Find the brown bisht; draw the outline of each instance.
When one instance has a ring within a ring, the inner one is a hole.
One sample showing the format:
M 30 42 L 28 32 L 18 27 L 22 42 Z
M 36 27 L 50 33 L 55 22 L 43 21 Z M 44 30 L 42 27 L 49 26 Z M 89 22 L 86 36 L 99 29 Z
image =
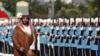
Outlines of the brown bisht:
M 27 56 L 27 53 L 31 45 L 34 40 L 36 41 L 35 46 L 35 51 L 34 51 L 32 56 L 37 56 L 37 47 L 36 49 L 37 45 L 37 40 L 36 35 L 37 37 L 35 30 L 34 29 L 32 30 L 33 34 L 31 35 L 28 34 L 24 29 L 23 27 L 22 29 L 22 27 L 18 25 L 19 26 L 16 26 L 14 31 L 13 34 L 13 39 L 12 37 L 13 41 L 13 43 L 14 49 L 13 47 L 14 51 L 14 56 L 22 56 L 20 55 L 25 56 Z M 25 49 L 24 52 L 21 52 L 20 49 L 22 47 Z

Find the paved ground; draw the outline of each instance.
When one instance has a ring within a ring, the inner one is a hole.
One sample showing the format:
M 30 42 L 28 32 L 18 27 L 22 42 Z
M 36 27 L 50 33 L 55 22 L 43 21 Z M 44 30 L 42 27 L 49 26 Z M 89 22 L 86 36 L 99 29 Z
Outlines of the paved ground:
M 12 54 L 8 54 L 0 53 L 0 56 L 15 56 Z

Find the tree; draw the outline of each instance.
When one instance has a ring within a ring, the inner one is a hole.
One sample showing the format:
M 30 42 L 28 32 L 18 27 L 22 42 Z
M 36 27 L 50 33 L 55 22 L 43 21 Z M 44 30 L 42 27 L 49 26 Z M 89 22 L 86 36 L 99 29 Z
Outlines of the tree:
M 62 4 L 60 0 L 56 0 L 54 8 L 55 8 L 54 12 L 55 11 L 56 14 L 58 10 L 59 12 L 60 8 L 61 10 Z
M 88 4 L 88 6 L 92 6 L 91 7 L 94 11 L 95 14 L 93 15 L 98 16 L 99 13 L 100 15 L 100 0 L 87 0 Z

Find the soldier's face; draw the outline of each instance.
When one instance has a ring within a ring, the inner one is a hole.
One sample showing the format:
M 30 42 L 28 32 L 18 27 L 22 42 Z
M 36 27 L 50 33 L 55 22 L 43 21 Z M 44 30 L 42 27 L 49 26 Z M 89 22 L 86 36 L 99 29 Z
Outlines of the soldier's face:
M 29 23 L 29 19 L 26 17 L 25 16 L 22 20 L 22 21 L 24 25 L 28 25 Z

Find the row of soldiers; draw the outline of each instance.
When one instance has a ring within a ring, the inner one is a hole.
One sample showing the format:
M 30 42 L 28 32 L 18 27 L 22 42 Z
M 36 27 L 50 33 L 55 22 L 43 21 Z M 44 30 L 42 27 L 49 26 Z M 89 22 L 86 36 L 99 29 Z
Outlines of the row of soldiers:
M 75 22 L 70 23 L 70 24 L 64 21 L 59 22 L 61 21 L 52 22 L 46 21 L 44 22 L 38 22 L 34 23 L 34 25 L 36 29 L 39 39 L 40 45 L 40 56 L 97 56 L 98 44 L 99 37 L 100 31 L 100 26 L 99 22 L 90 22 L 92 23 L 88 22 L 78 22 L 76 25 Z M 6 44 L 8 41 L 9 44 L 12 43 L 11 38 L 12 33 L 8 33 L 10 34 L 7 34 L 4 36 L 3 37 L 1 33 L 0 38 L 0 40 L 2 40 L 1 37 L 1 35 L 3 39 L 8 39 L 6 40 L 7 42 L 3 42 L 1 43 Z M 2 45 L 1 47 L 3 47 L 3 52 L 1 49 L 1 52 L 8 53 L 12 53 L 12 47 L 7 49 L 7 52 L 5 49 L 7 46 Z M 9 29 L 9 32 L 13 32 L 13 29 Z M 0 27 L 2 29 L 6 28 L 4 27 Z
M 98 24 L 93 22 L 89 23 L 91 22 L 79 22 L 76 24 L 74 23 L 76 22 L 74 22 L 70 24 L 67 23 L 63 21 L 64 22 L 48 23 L 49 22 L 42 23 L 42 22 L 34 24 L 36 29 L 37 30 L 40 42 L 40 47 L 41 45 L 40 50 L 41 48 L 40 55 L 43 56 L 97 56 L 98 44 L 100 32 L 100 26 L 99 22 Z
M 14 28 L 15 25 L 3 25 L 1 26 L 0 27 L 0 53 L 5 53 L 9 54 L 13 53 L 13 47 L 12 40 L 12 36 Z

